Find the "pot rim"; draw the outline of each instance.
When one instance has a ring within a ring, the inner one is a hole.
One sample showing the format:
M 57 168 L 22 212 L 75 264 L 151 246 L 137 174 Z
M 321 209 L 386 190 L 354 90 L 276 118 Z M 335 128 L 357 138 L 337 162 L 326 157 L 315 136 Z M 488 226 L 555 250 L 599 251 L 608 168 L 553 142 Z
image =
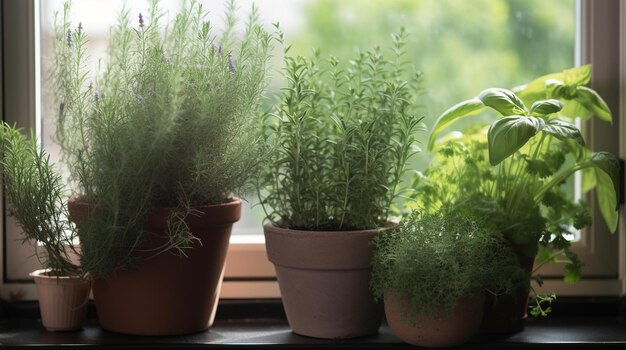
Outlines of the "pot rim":
M 263 224 L 264 228 L 269 228 L 280 232 L 284 234 L 295 233 L 305 235 L 313 236 L 318 235 L 322 236 L 337 235 L 356 235 L 365 233 L 380 232 L 396 228 L 399 223 L 389 220 L 386 226 L 368 229 L 354 230 L 306 230 L 294 229 L 286 227 L 277 226 L 272 222 L 267 222 Z
M 52 269 L 50 268 L 43 268 L 45 269 L 40 269 L 33 271 L 29 273 L 29 276 L 35 278 L 52 279 L 73 280 L 83 280 L 88 281 L 89 277 L 85 278 L 84 277 L 75 275 L 71 276 L 64 275 L 52 276 L 51 276 L 45 274 L 52 271 Z
M 195 206 L 190 207 L 193 209 L 212 208 L 216 207 L 233 206 L 239 205 L 242 201 L 240 197 L 233 196 L 229 202 L 215 204 Z M 72 194 L 74 195 L 70 196 L 67 202 L 73 204 L 91 206 L 96 206 L 99 204 L 93 204 L 86 201 L 82 200 L 82 196 L 76 194 Z M 172 210 L 177 209 L 174 207 L 152 207 L 151 210 Z

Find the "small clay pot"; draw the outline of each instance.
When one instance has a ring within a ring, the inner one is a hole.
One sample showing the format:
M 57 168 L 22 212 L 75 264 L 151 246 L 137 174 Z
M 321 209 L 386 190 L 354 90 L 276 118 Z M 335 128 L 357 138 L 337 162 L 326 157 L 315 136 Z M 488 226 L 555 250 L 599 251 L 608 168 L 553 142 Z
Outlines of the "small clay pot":
M 85 322 L 87 311 L 87 304 L 91 287 L 91 283 L 89 279 L 85 279 L 77 276 L 56 276 L 48 269 L 40 269 L 29 274 L 34 280 L 36 284 L 42 322 L 44 327 L 50 331 L 71 331 L 81 329 Z
M 385 293 L 384 297 L 386 318 L 389 326 L 395 335 L 404 341 L 410 344 L 423 347 L 448 347 L 462 344 L 469 340 L 478 330 L 481 324 L 484 308 L 485 298 L 483 294 L 477 294 L 473 296 L 460 299 L 450 314 L 437 319 L 433 319 L 422 316 L 418 316 L 412 324 L 402 313 L 419 307 L 391 293 Z
M 267 223 L 264 228 L 268 258 L 275 266 L 283 303 L 290 327 L 296 334 L 319 338 L 335 339 L 360 337 L 376 333 L 381 323 L 383 310 L 382 304 L 374 302 L 373 295 L 369 288 L 373 251 L 369 243 L 374 236 L 385 229 L 352 231 L 305 231 L 280 228 Z
M 523 331 L 525 321 L 528 317 L 527 312 L 530 287 L 530 278 L 525 285 L 518 287 L 514 294 L 495 297 L 491 294 L 486 294 L 485 310 L 480 332 L 486 334 L 508 335 Z M 533 268 L 536 252 L 536 248 L 528 255 L 522 246 L 509 241 L 508 244 L 517 256 L 519 264 L 530 277 Z
M 209 328 L 213 322 L 219 297 L 225 259 L 233 223 L 239 220 L 241 212 L 241 201 L 236 199 L 228 203 L 194 208 L 198 213 L 187 217 L 186 222 L 192 234 L 202 242 L 185 251 L 188 256 L 181 256 L 166 252 L 155 255 L 153 247 L 162 246 L 165 241 L 167 226 L 167 220 L 172 210 L 168 208 L 153 209 L 149 214 L 144 228 L 153 235 L 134 253 L 138 259 L 132 269 L 121 270 L 106 278 L 94 278 L 93 292 L 99 321 L 102 328 L 115 332 L 134 335 L 157 336 L 180 335 L 200 332 Z M 92 206 L 78 202 L 70 202 L 69 207 L 71 215 L 76 218 L 91 212 L 98 212 Z

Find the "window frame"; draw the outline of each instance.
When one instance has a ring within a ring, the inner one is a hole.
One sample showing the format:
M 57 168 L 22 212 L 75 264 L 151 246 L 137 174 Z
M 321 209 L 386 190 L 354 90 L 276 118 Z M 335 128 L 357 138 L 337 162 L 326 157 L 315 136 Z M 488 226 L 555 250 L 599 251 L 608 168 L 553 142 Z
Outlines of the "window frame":
M 624 78 L 626 74 L 626 45 L 623 41 L 626 30 L 626 4 L 625 0 L 609 1 L 577 0 L 576 5 L 580 14 L 581 64 L 592 63 L 594 72 L 591 84 L 607 101 L 617 120 L 612 125 L 594 120 L 583 126 L 586 138 L 593 149 L 610 151 L 624 159 L 626 138 L 624 107 L 626 108 Z M 39 66 L 35 59 L 40 43 L 38 38 L 39 0 L 0 0 L 0 14 L 2 22 L 0 29 L 0 41 L 2 48 L 0 78 L 1 102 L 4 120 L 24 128 L 35 128 L 39 134 L 41 127 L 36 121 L 36 100 L 40 98 L 37 77 Z M 573 247 L 585 264 L 583 280 L 573 285 L 567 285 L 562 280 L 561 266 L 547 266 L 539 271 L 546 282 L 539 292 L 555 292 L 563 296 L 622 296 L 626 288 L 625 275 L 626 249 L 624 242 L 624 211 L 620 213 L 620 222 L 617 233 L 609 234 L 595 205 L 593 195 L 588 195 L 587 199 L 593 211 L 594 226 L 583 231 L 582 240 Z M 233 235 L 227 256 L 221 297 L 230 299 L 265 298 L 281 298 L 273 265 L 268 261 L 264 243 L 243 243 Z M 14 222 L 5 214 L 3 196 L 0 205 L 3 232 L 0 242 L 0 273 L 0 298 L 7 300 L 36 300 L 35 284 L 26 277 L 27 273 L 39 267 L 35 258 L 23 260 L 25 256 L 32 256 L 32 246 L 18 244 L 19 232 Z
M 588 145 L 595 151 L 608 151 L 624 159 L 624 124 L 625 118 L 623 101 L 624 97 L 623 74 L 623 69 L 626 56 L 623 52 L 622 40 L 624 33 L 625 1 L 603 1 L 581 0 L 577 4 L 580 15 L 580 64 L 592 64 L 592 78 L 590 84 L 606 101 L 614 115 L 613 125 L 595 118 L 583 123 L 583 133 Z M 583 269 L 583 279 L 575 284 L 567 284 L 562 281 L 562 267 L 557 265 L 547 265 L 539 271 L 545 282 L 543 287 L 536 290 L 545 294 L 555 291 L 560 295 L 583 296 L 620 296 L 624 294 L 624 252 L 622 248 L 624 237 L 624 209 L 620 207 L 620 220 L 617 231 L 612 234 L 608 230 L 596 204 L 595 193 L 588 193 L 583 195 L 592 212 L 593 225 L 582 230 L 580 241 L 573 244 L 572 249 L 585 265 Z

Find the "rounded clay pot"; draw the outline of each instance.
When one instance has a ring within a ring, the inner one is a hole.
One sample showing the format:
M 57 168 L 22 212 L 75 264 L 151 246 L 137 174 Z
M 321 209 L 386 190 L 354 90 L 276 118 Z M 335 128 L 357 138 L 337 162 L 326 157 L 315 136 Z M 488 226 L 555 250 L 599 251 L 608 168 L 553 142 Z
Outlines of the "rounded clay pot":
M 382 230 L 336 231 L 303 231 L 280 228 L 267 223 L 264 228 L 268 258 L 275 266 L 283 303 L 289 324 L 294 333 L 306 336 L 331 339 L 359 337 L 376 333 L 380 325 L 383 311 L 381 304 L 375 302 L 369 287 L 373 251 L 368 242 Z
M 187 216 L 187 224 L 193 235 L 201 240 L 201 244 L 195 244 L 193 248 L 186 250 L 187 257 L 166 252 L 155 255 L 150 248 L 163 245 L 167 227 L 167 219 L 172 209 L 166 208 L 153 209 L 146 220 L 145 228 L 154 236 L 142 248 L 136 250 L 137 264 L 131 269 L 119 271 L 107 278 L 95 278 L 93 284 L 93 293 L 100 325 L 106 330 L 133 335 L 160 336 L 189 334 L 206 330 L 212 325 L 215 315 L 223 273 L 223 269 L 233 222 L 239 220 L 241 212 L 241 201 L 237 199 L 225 204 L 197 207 L 199 214 Z M 76 214 L 76 208 L 70 205 L 70 213 Z M 89 207 L 83 207 L 79 212 L 86 213 Z
M 34 280 L 36 284 L 42 322 L 44 327 L 50 331 L 69 331 L 81 329 L 85 321 L 87 312 L 87 304 L 91 288 L 91 284 L 90 280 L 75 276 L 56 276 L 50 273 L 50 269 L 40 269 L 29 274 Z
M 439 319 L 434 320 L 426 317 L 419 316 L 414 324 L 405 319 L 402 314 L 403 310 L 417 307 L 391 293 L 385 293 L 384 297 L 386 318 L 389 326 L 395 335 L 404 341 L 410 344 L 423 347 L 448 347 L 462 344 L 469 340 L 476 333 L 480 327 L 483 315 L 485 301 L 485 297 L 482 293 L 475 296 L 460 299 L 450 314 Z

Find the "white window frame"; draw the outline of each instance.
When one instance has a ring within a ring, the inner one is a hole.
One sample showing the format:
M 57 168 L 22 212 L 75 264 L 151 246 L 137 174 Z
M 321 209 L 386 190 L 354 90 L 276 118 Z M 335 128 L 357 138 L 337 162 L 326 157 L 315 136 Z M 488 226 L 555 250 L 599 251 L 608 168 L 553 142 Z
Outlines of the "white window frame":
M 626 156 L 626 127 L 624 111 L 626 96 L 624 82 L 626 75 L 626 57 L 624 40 L 626 36 L 626 1 L 604 1 L 578 0 L 577 4 L 582 22 L 580 32 L 582 47 L 581 64 L 592 63 L 594 71 L 591 85 L 607 100 L 617 120 L 610 126 L 600 122 L 592 122 L 584 126 L 588 143 L 596 149 L 610 151 L 622 158 Z M 3 68 L 0 73 L 3 119 L 10 123 L 14 122 L 24 128 L 42 129 L 36 123 L 38 90 L 36 53 L 39 49 L 38 30 L 38 0 L 0 0 L 2 26 L 0 30 L 3 53 L 0 62 Z M 561 266 L 548 266 L 540 271 L 545 281 L 544 287 L 538 291 L 555 292 L 562 296 L 622 296 L 626 288 L 624 280 L 626 261 L 624 214 L 622 209 L 618 232 L 612 235 L 608 233 L 591 197 L 587 198 L 594 212 L 594 225 L 583 232 L 581 241 L 576 243 L 574 249 L 585 264 L 583 280 L 570 286 L 561 281 Z M 229 248 L 221 297 L 230 299 L 267 298 L 280 298 L 274 267 L 267 259 L 264 242 L 248 243 L 239 236 L 233 236 Z M 32 254 L 32 247 L 27 245 L 22 246 L 15 241 L 19 236 L 19 231 L 11 219 L 6 217 L 3 199 L 0 204 L 3 233 L 0 245 L 0 298 L 7 300 L 36 300 L 35 286 L 27 277 L 27 273 L 39 267 L 36 258 L 24 259 Z

